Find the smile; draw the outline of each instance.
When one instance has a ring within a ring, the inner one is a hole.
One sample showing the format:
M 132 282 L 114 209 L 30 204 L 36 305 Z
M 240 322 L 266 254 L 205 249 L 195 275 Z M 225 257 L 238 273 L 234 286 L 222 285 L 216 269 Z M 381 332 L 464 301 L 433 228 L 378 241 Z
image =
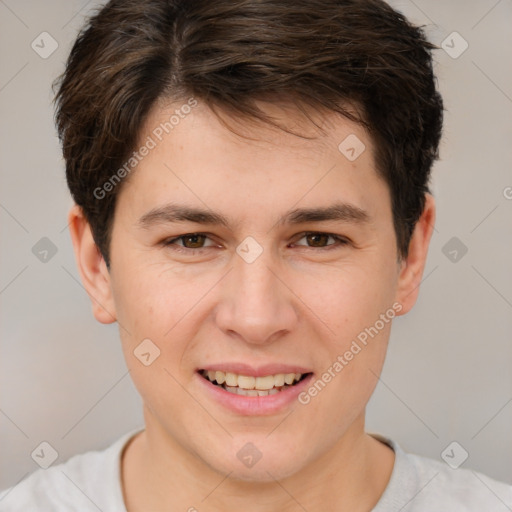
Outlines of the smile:
M 287 389 L 292 387 L 309 375 L 309 373 L 282 373 L 257 377 L 237 374 L 229 372 L 208 370 L 201 370 L 200 373 L 205 379 L 231 393 L 243 396 L 252 397 L 260 397 L 277 394 Z

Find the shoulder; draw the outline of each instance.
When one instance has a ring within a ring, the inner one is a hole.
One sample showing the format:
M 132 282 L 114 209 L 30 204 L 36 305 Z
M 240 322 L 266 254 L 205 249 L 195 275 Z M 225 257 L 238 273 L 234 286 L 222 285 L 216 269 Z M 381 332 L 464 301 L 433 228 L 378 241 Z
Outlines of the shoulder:
M 503 482 L 500 482 L 474 470 L 462 468 L 455 469 L 443 462 L 411 454 L 407 454 L 410 463 L 416 470 L 419 480 L 423 485 L 418 501 L 427 505 L 435 503 L 454 511 L 474 511 L 491 510 L 497 512 L 510 511 L 512 506 L 512 486 Z
M 44 469 L 38 469 L 16 485 L 0 493 L 0 512 L 16 512 L 20 511 L 55 512 L 78 510 L 85 512 L 102 510 L 106 512 L 112 510 L 119 512 L 124 510 L 120 477 L 120 459 L 123 448 L 140 429 L 124 435 L 103 451 L 91 451 L 71 457 L 67 462 Z
M 512 508 L 512 485 L 491 478 L 479 472 L 459 467 L 455 469 L 449 466 L 446 462 L 404 452 L 396 442 L 377 434 L 371 434 L 392 447 L 395 452 L 395 465 L 389 483 L 374 512 L 382 512 L 398 509 L 404 512 L 430 512 L 434 510 L 448 510 L 452 512 L 480 512 L 484 511 L 501 512 L 510 512 Z

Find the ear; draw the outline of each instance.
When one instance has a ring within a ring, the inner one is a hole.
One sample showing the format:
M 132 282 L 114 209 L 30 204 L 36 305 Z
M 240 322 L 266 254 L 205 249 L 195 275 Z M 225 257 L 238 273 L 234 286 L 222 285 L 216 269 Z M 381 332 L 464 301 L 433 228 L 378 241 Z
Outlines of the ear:
M 107 324 L 115 322 L 116 320 L 115 306 L 112 293 L 110 275 L 103 257 L 100 252 L 93 238 L 91 228 L 79 206 L 74 205 L 70 211 L 68 217 L 70 232 L 78 269 L 83 285 L 87 292 L 91 300 L 93 313 L 95 317 L 99 322 Z
M 426 194 L 426 199 L 423 211 L 414 229 L 409 245 L 408 256 L 401 263 L 396 295 L 396 299 L 403 307 L 399 314 L 402 315 L 411 310 L 417 299 L 420 285 L 427 257 L 428 249 L 431 237 L 433 232 L 435 220 L 435 200 L 430 194 Z

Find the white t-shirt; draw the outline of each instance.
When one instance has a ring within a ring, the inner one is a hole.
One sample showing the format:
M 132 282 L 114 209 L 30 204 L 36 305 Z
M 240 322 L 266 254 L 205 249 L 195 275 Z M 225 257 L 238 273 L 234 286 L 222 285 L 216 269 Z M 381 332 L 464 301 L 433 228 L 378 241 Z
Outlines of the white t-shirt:
M 142 429 L 137 429 L 124 435 L 104 451 L 93 451 L 73 456 L 65 463 L 38 470 L 16 485 L 0 493 L 0 512 L 110 512 L 126 512 L 122 494 L 120 466 L 122 450 L 131 438 Z M 369 434 L 387 444 L 395 451 L 395 463 L 388 486 L 372 512 L 510 512 L 512 508 L 512 486 L 492 479 L 480 473 L 461 468 L 453 469 L 446 463 L 404 452 L 397 443 L 379 434 Z

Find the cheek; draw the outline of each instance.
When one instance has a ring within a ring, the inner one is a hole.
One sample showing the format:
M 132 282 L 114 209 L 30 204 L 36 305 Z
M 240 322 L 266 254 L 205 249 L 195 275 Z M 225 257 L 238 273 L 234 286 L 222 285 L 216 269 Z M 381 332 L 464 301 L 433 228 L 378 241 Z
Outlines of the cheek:
M 194 288 L 184 280 L 171 277 L 168 272 L 149 267 L 140 262 L 119 273 L 113 281 L 114 297 L 119 319 L 127 324 L 128 330 L 139 336 L 147 336 L 151 334 L 157 338 L 163 338 L 185 315 L 195 297 Z
M 321 362 L 324 372 L 316 377 L 321 381 L 311 388 L 311 404 L 319 415 L 324 412 L 325 404 L 336 404 L 335 410 L 329 413 L 339 421 L 346 422 L 350 414 L 360 412 L 371 395 L 377 383 L 385 358 L 392 320 L 397 315 L 397 306 L 393 307 L 394 301 L 395 277 L 390 266 L 376 264 L 361 266 L 353 264 L 321 278 L 312 279 L 299 295 L 303 296 L 306 303 L 329 328 L 328 336 L 318 336 L 319 351 L 322 355 Z M 315 290 L 307 295 L 306 289 Z M 316 288 L 310 288 L 315 282 Z
M 115 281 L 115 298 L 123 350 L 129 367 L 133 366 L 135 370 L 140 370 L 140 362 L 133 357 L 142 341 L 149 339 L 157 348 L 153 349 L 160 354 L 153 365 L 165 367 L 179 378 L 183 365 L 185 373 L 190 370 L 188 356 L 194 349 L 196 342 L 200 337 L 198 332 L 208 319 L 208 293 L 218 281 L 218 276 L 210 273 L 195 278 L 188 273 L 183 272 L 179 275 L 174 271 L 158 266 L 139 266 L 140 271 L 120 273 Z
M 173 282 L 173 286 L 158 273 L 153 275 L 148 269 L 141 266 L 139 272 L 126 273 L 123 280 L 119 279 L 120 285 L 116 290 L 116 307 L 118 314 L 119 329 L 124 357 L 132 380 L 144 403 L 153 414 L 158 416 L 157 411 L 165 411 L 182 407 L 186 397 L 178 383 L 184 380 L 179 367 L 189 340 L 195 335 L 191 332 L 187 332 L 187 323 L 183 321 L 190 307 L 190 295 L 184 287 Z
M 341 265 L 334 271 L 332 267 L 326 270 L 313 273 L 304 273 L 300 280 L 293 283 L 293 288 L 304 304 L 303 313 L 310 315 L 314 314 L 325 326 L 329 338 L 339 346 L 356 337 L 361 330 L 374 324 L 381 314 L 386 312 L 392 306 L 395 294 L 396 278 L 389 266 L 365 265 L 347 263 Z
M 378 382 L 378 377 L 381 373 L 386 354 L 392 318 L 396 315 L 393 307 L 384 310 L 385 320 L 360 312 L 360 318 L 372 318 L 365 325 L 364 321 L 355 322 L 353 318 L 346 318 L 346 328 L 334 343 L 330 344 L 326 351 L 329 355 L 323 358 L 323 370 L 299 398 L 300 407 L 307 407 L 309 416 L 317 418 L 319 425 L 331 424 L 332 432 L 345 431 L 357 417 L 362 414 Z

